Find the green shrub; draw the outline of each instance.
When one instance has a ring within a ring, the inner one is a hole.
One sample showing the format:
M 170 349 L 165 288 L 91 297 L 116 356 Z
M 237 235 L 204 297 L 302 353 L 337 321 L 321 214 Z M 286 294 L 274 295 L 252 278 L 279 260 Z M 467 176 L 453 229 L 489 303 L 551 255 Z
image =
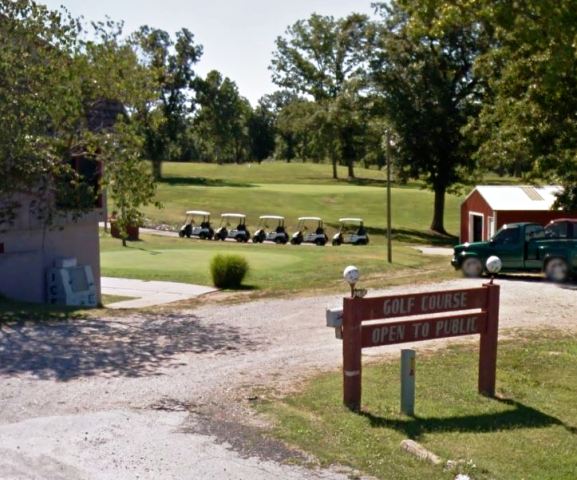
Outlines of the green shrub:
M 210 266 L 211 275 L 213 280 L 213 284 L 218 288 L 223 288 L 230 289 L 239 288 L 245 276 L 249 270 L 249 266 L 247 260 L 243 257 L 239 255 L 220 255 L 220 254 L 213 257 Z

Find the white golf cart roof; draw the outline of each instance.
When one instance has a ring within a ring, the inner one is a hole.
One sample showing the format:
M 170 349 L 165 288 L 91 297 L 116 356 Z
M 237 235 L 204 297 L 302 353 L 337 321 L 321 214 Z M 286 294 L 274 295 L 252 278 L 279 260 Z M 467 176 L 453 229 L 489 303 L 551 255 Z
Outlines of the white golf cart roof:
M 285 218 L 284 216 L 270 215 L 262 215 L 258 218 L 261 219 L 266 219 L 281 220 L 285 220 Z
M 301 221 L 321 221 L 322 223 L 322 219 L 319 217 L 299 217 L 298 220 Z
M 187 213 L 185 214 L 189 215 L 208 216 L 210 216 L 210 212 L 198 210 L 190 210 L 185 212 Z
M 222 212 L 221 217 L 226 218 L 246 218 L 246 215 L 238 213 L 223 213 Z
M 363 223 L 363 219 L 361 218 L 341 218 L 340 217 L 339 222 L 348 223 Z

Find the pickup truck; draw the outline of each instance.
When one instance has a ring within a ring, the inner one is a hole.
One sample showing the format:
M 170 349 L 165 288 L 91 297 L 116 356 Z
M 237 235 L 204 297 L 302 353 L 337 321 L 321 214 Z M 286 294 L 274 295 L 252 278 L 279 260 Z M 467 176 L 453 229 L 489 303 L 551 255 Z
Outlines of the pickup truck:
M 456 269 L 460 269 L 466 277 L 477 277 L 482 275 L 485 270 L 484 264 L 489 256 L 498 256 L 502 262 L 502 272 L 544 272 L 549 281 L 562 282 L 577 274 L 577 219 L 559 219 L 551 222 L 545 228 L 535 223 L 513 223 L 504 225 L 489 241 L 459 244 L 454 247 L 454 254 L 451 263 Z

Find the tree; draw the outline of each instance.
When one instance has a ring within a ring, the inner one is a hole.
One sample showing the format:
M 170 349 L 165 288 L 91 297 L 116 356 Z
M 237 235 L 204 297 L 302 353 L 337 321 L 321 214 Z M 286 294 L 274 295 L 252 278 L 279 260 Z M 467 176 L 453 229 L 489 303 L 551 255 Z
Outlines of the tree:
M 253 112 L 248 101 L 239 95 L 238 89 L 235 83 L 227 77 L 223 78 L 219 72 L 213 70 L 207 74 L 205 79 L 197 79 L 195 83 L 196 93 L 196 101 L 200 107 L 195 118 L 194 123 L 197 133 L 206 155 L 220 163 L 230 161 L 240 162 L 246 159 L 249 145 L 248 130 L 248 120 Z
M 376 6 L 383 21 L 376 27 L 375 45 L 371 52 L 374 84 L 382 96 L 387 117 L 398 139 L 397 152 L 398 174 L 402 177 L 422 178 L 435 195 L 431 230 L 445 235 L 444 210 L 445 194 L 450 187 L 464 178 L 473 167 L 471 160 L 472 144 L 461 132 L 470 117 L 477 114 L 484 87 L 473 74 L 474 61 L 484 52 L 488 45 L 484 28 L 478 23 L 457 22 L 440 31 L 435 31 L 433 27 L 445 2 L 441 0 L 429 1 L 425 9 L 421 0 L 399 0 Z
M 326 110 L 315 102 L 301 98 L 297 98 L 282 108 L 278 114 L 277 121 L 277 137 L 276 156 L 289 162 L 294 159 L 320 161 L 332 153 L 330 149 L 335 145 L 334 138 L 334 125 L 328 121 Z
M 564 184 L 567 193 L 559 198 L 559 205 L 573 209 L 577 208 L 574 192 L 577 184 L 577 92 L 577 70 L 575 40 L 577 36 L 577 3 L 573 0 L 529 0 L 503 3 L 497 0 L 484 0 L 477 2 L 456 1 L 451 8 L 444 8 L 436 29 L 448 28 L 460 18 L 485 25 L 493 33 L 493 48 L 477 59 L 475 73 L 486 81 L 487 91 L 479 117 L 471 120 L 467 128 L 467 133 L 475 136 L 478 146 L 475 158 L 485 166 L 521 176 L 529 180 L 547 180 Z
M 2 41 L 0 52 L 0 170 L 0 224 L 9 224 L 15 217 L 21 195 L 33 197 L 34 215 L 47 221 L 54 213 L 54 197 L 59 181 L 73 177 L 75 173 L 66 159 L 71 157 L 71 146 L 78 138 L 76 126 L 84 111 L 82 103 L 81 86 L 77 76 L 73 76 L 76 66 L 71 60 L 76 53 L 80 25 L 73 19 L 26 0 L 0 2 L 0 34 Z M 82 210 L 87 205 L 78 205 L 78 210 Z M 78 182 L 70 181 L 71 186 Z
M 203 47 L 194 43 L 194 34 L 184 28 L 177 33 L 174 41 L 166 31 L 143 26 L 132 37 L 132 42 L 139 48 L 141 59 L 148 68 L 157 85 L 159 93 L 157 100 L 143 106 L 138 111 L 138 119 L 142 127 L 145 140 L 145 148 L 148 156 L 152 162 L 154 178 L 159 179 L 162 175 L 162 162 L 167 159 L 171 147 L 186 130 L 186 118 L 194 109 L 193 81 L 195 77 L 193 67 L 202 55 Z
M 124 247 L 128 236 L 127 230 L 129 226 L 141 225 L 143 218 L 141 208 L 152 203 L 158 208 L 162 207 L 160 203 L 153 200 L 156 193 L 156 185 L 153 178 L 150 174 L 148 166 L 143 159 L 143 139 L 138 135 L 134 125 L 122 124 L 117 126 L 114 135 L 109 135 L 101 147 L 102 151 L 101 156 L 106 162 L 104 181 L 107 188 L 107 192 L 114 205 L 116 213 L 115 219 Z
M 141 207 L 152 204 L 159 208 L 161 204 L 154 200 L 156 192 L 156 184 L 144 157 L 146 150 L 144 146 L 146 139 L 142 134 L 141 126 L 135 120 L 135 112 L 141 111 L 159 96 L 158 86 L 150 74 L 149 69 L 139 63 L 137 55 L 130 42 L 122 40 L 122 26 L 109 22 L 105 24 L 93 24 L 97 41 L 88 41 L 83 44 L 82 53 L 76 61 L 82 63 L 82 69 L 87 73 L 83 90 L 84 102 L 89 112 L 104 101 L 108 109 L 116 104 L 121 114 L 109 124 L 92 126 L 85 149 L 85 153 L 104 164 L 101 188 L 105 188 L 116 212 L 116 224 L 124 247 L 128 236 L 127 227 L 141 225 L 143 218 Z
M 4 42 L 0 52 L 0 223 L 8 223 L 14 219 L 22 197 L 32 198 L 32 213 L 48 228 L 58 215 L 77 216 L 94 208 L 101 187 L 77 167 L 81 163 L 94 173 L 97 162 L 105 162 L 107 143 L 114 141 L 118 149 L 131 148 L 132 140 L 128 143 L 123 124 L 139 104 L 148 102 L 156 94 L 149 84 L 147 74 L 138 64 L 137 57 L 128 44 L 119 41 L 121 29 L 111 23 L 95 25 L 95 40 L 82 40 L 82 24 L 61 12 L 54 12 L 29 0 L 0 1 L 0 33 Z M 137 194 L 142 185 L 134 175 L 126 175 L 125 194 Z M 112 180 L 114 169 L 105 177 Z
M 353 14 L 346 18 L 336 20 L 332 17 L 314 14 L 307 20 L 300 20 L 286 30 L 286 38 L 278 37 L 271 67 L 273 81 L 278 85 L 291 91 L 311 95 L 318 104 L 324 106 L 328 113 L 331 104 L 339 97 L 347 82 L 363 74 L 364 58 L 362 54 L 366 43 L 365 31 L 369 21 L 367 16 L 357 14 Z M 336 128 L 341 147 L 341 157 L 347 161 L 349 177 L 354 177 L 353 158 L 347 158 L 350 150 L 350 132 L 343 126 Z M 333 154 L 333 177 L 336 178 L 336 166 L 337 158 Z
M 250 142 L 250 157 L 260 163 L 263 160 L 272 156 L 275 148 L 275 115 L 264 102 L 260 101 L 248 119 L 248 131 Z

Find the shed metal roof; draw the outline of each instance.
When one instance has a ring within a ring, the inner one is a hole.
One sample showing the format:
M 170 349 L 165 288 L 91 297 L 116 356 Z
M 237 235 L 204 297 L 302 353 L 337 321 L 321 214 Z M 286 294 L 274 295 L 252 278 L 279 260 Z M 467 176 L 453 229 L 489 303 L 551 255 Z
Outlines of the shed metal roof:
M 556 198 L 556 194 L 562 191 L 562 186 L 553 185 L 538 187 L 528 185 L 520 186 L 493 186 L 481 185 L 476 187 L 473 191 L 478 191 L 493 210 L 498 211 L 542 211 L 551 210 Z

